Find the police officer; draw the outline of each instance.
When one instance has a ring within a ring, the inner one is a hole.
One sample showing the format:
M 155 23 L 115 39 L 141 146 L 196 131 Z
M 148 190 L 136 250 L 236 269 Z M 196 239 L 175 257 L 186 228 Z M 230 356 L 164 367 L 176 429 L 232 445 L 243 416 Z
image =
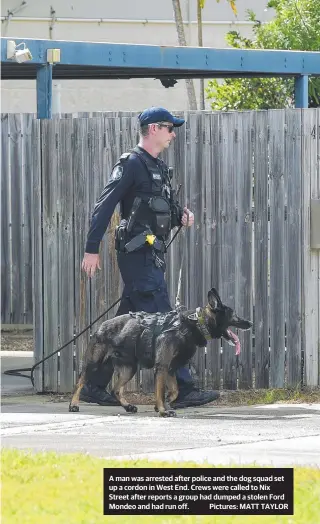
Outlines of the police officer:
M 117 315 L 125 314 L 130 311 L 165 312 L 172 310 L 164 277 L 165 269 L 165 241 L 168 237 L 171 229 L 178 225 L 192 226 L 194 222 L 194 214 L 186 208 L 182 209 L 174 198 L 166 164 L 157 157 L 167 148 L 176 136 L 175 129 L 183 125 L 185 121 L 175 117 L 166 109 L 159 107 L 152 107 L 139 114 L 140 136 L 139 144 L 129 153 L 122 155 L 114 167 L 109 180 L 95 206 L 88 235 L 82 267 L 90 278 L 100 266 L 99 255 L 99 245 L 110 221 L 116 205 L 120 202 L 121 221 L 116 236 L 117 261 L 124 284 L 124 289 Z M 213 391 L 202 391 L 195 388 L 188 368 L 180 368 L 176 374 L 179 391 L 178 397 L 171 407 L 178 408 L 203 405 L 218 398 L 220 393 Z M 104 389 L 111 380 L 113 370 L 108 366 L 105 370 L 101 364 L 95 384 L 87 383 L 82 390 L 80 399 L 102 405 L 118 405 L 117 400 Z

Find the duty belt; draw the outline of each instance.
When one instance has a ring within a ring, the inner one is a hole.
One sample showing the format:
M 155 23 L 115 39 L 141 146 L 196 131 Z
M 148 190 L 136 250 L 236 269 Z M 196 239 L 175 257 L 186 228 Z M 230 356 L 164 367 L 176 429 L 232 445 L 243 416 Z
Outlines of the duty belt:
M 166 249 L 165 247 L 165 243 L 159 239 L 153 234 L 151 230 L 148 229 L 132 238 L 129 242 L 125 244 L 125 252 L 129 253 L 137 250 L 141 248 L 146 245 L 150 245 L 156 251 L 164 253 Z

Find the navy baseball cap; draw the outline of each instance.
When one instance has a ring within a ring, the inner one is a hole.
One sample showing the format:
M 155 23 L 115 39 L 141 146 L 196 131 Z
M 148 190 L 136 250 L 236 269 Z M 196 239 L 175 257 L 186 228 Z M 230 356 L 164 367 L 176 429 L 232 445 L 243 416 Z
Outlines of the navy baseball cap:
M 138 117 L 141 126 L 150 124 L 154 123 L 165 122 L 173 123 L 174 127 L 179 127 L 186 123 L 184 119 L 174 117 L 169 111 L 164 108 L 160 107 L 150 107 L 152 108 L 145 109 Z

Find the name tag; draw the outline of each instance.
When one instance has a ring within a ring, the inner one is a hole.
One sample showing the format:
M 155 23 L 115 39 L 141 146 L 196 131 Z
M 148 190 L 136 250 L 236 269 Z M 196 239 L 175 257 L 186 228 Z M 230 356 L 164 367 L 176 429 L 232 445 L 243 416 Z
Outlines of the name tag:
M 161 175 L 157 173 L 153 173 L 153 179 L 156 180 L 161 180 Z

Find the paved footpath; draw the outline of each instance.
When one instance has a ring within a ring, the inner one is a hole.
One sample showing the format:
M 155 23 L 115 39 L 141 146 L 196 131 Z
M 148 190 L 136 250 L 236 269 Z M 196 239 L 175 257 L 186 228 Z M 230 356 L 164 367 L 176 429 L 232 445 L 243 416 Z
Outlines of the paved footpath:
M 67 401 L 53 402 L 46 396 L 32 394 L 29 380 L 1 375 L 2 383 L 2 447 L 12 447 L 37 451 L 52 450 L 59 452 L 83 452 L 101 457 L 124 458 L 144 457 L 158 460 L 208 462 L 212 464 L 229 464 L 233 462 L 243 464 L 255 462 L 261 465 L 285 466 L 292 465 L 320 465 L 320 404 L 273 405 L 242 407 L 227 407 L 207 406 L 177 411 L 177 418 L 160 419 L 151 406 L 140 406 L 137 414 L 126 414 L 120 407 L 103 407 L 80 402 L 80 413 L 69 413 Z M 2 369 L 30 366 L 30 358 L 17 355 L 14 359 L 2 355 Z

